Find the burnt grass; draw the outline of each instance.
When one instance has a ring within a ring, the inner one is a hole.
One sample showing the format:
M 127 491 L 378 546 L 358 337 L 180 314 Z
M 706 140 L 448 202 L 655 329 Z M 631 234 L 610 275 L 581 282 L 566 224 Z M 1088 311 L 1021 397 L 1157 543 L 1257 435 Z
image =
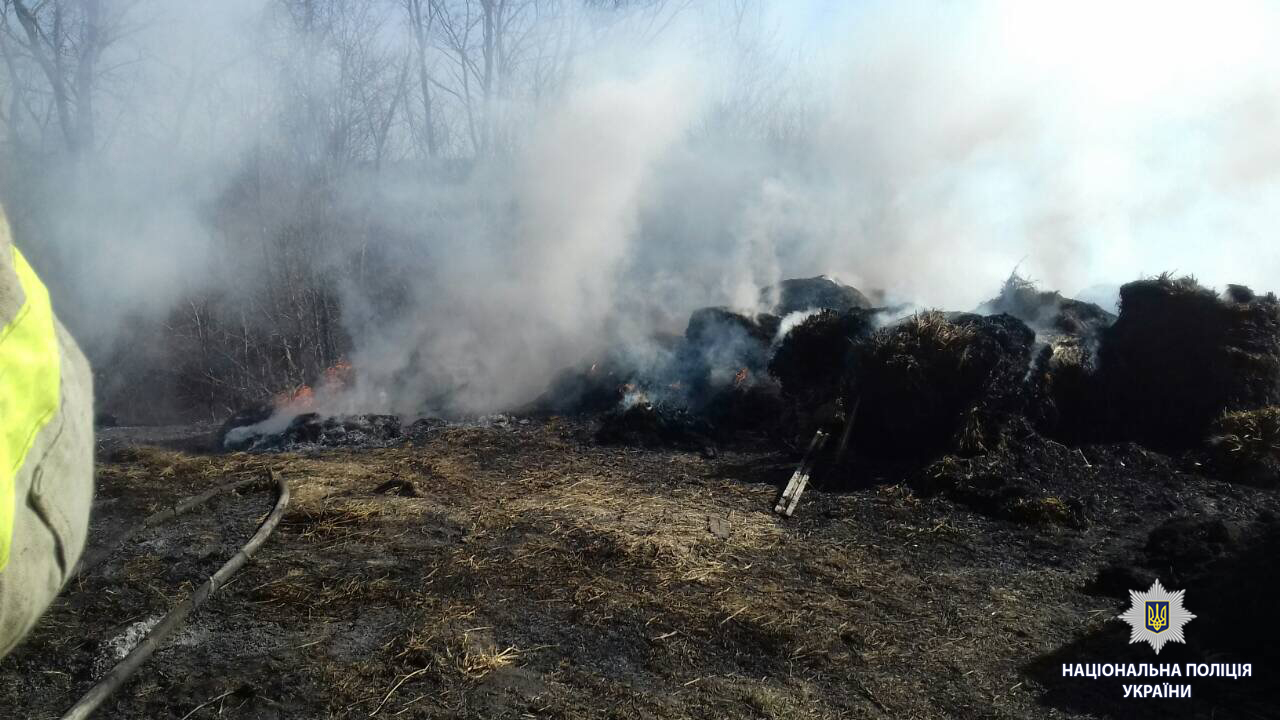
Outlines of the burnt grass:
M 1239 617 L 1265 616 L 1276 587 L 1264 570 L 1276 557 L 1275 492 L 1206 478 L 1194 459 L 1165 456 L 1132 443 L 1068 446 L 1032 435 L 1001 450 L 967 457 L 950 453 L 916 468 L 867 461 L 859 470 L 829 468 L 790 520 L 771 513 L 775 496 L 794 468 L 796 455 L 746 443 L 724 446 L 714 456 L 690 450 L 599 445 L 592 423 L 552 417 L 509 426 L 436 428 L 408 444 L 384 448 L 328 448 L 302 454 L 208 454 L 182 433 L 138 435 L 139 447 L 122 428 L 101 448 L 91 548 L 100 547 L 148 512 L 222 482 L 273 471 L 289 479 L 295 495 L 284 521 L 258 557 L 96 715 L 102 718 L 517 718 L 808 718 L 1271 717 L 1276 706 L 1274 627 L 1246 626 Z M 99 567 L 72 583 L 31 637 L 0 665 L 0 708 L 4 717 L 56 718 L 112 664 L 111 638 L 173 606 L 242 544 L 272 503 L 266 493 L 245 493 L 134 539 Z M 1116 620 L 1128 593 L 1156 576 L 1187 593 L 1189 645 L 1169 645 L 1158 661 L 1253 662 L 1253 679 L 1194 681 L 1192 701 L 1124 700 L 1114 683 L 1061 676 L 1061 663 L 1156 661 L 1147 646 L 1127 645 L 1128 628 Z

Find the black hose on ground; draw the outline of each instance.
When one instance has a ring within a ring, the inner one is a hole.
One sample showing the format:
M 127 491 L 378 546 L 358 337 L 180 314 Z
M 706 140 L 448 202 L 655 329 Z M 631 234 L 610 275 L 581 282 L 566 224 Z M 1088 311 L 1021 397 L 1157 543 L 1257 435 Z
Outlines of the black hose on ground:
M 119 689 L 171 634 L 181 627 L 188 616 L 242 569 L 269 537 L 277 526 L 289 501 L 290 490 L 286 480 L 271 473 L 277 487 L 277 499 L 274 507 L 248 542 L 211 577 L 164 617 L 132 651 L 63 715 L 61 720 L 85 720 L 113 693 Z M 147 527 L 153 527 L 163 521 L 187 512 L 221 492 L 242 487 L 260 481 L 256 479 L 228 484 L 185 500 L 175 506 L 152 515 L 139 527 L 126 534 L 122 539 L 126 539 Z M 105 559 L 106 552 L 81 566 L 80 573 Z

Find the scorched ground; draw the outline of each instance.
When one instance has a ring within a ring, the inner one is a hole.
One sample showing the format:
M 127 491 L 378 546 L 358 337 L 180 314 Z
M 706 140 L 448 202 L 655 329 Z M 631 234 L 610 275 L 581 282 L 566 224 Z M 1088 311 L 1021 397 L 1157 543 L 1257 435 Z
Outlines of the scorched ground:
M 1128 632 L 1114 620 L 1124 601 L 1098 580 L 1178 561 L 1150 556 L 1147 539 L 1173 516 L 1226 523 L 1237 539 L 1190 543 L 1185 554 L 1229 552 L 1260 514 L 1277 510 L 1273 492 L 1184 474 L 1164 457 L 1132 445 L 1054 448 L 1024 458 L 1075 481 L 1036 500 L 1051 511 L 1018 519 L 978 511 L 942 493 L 924 497 L 901 483 L 807 496 L 794 519 L 780 519 L 770 509 L 795 457 L 728 448 L 711 459 L 697 452 L 600 446 L 589 424 L 553 418 L 503 426 L 437 428 L 412 444 L 380 449 L 332 449 L 306 454 L 227 454 L 156 447 L 197 447 L 208 438 L 120 429 L 103 432 L 94 543 L 102 543 L 145 513 L 218 482 L 274 470 L 292 482 L 295 499 L 278 533 L 251 565 L 101 711 L 104 718 L 223 717 L 241 718 L 490 717 L 645 718 L 1036 717 L 1169 716 L 1178 706 L 1119 704 L 1119 689 L 1060 678 L 1060 663 L 1152 659 L 1125 644 Z M 138 539 L 68 591 L 33 637 L 0 667 L 0 703 L 13 717 L 54 718 L 127 647 L 128 635 L 166 610 L 234 551 L 269 507 L 267 495 L 217 500 L 213 510 Z M 1259 677 L 1248 687 L 1196 682 L 1196 711 L 1214 707 L 1218 717 L 1266 717 L 1274 708 Z M 1165 650 L 1174 661 L 1205 649 L 1217 599 L 1191 586 L 1186 604 L 1201 616 L 1187 631 L 1196 647 Z M 1084 522 L 1059 522 L 1051 510 L 1061 505 L 1086 507 Z

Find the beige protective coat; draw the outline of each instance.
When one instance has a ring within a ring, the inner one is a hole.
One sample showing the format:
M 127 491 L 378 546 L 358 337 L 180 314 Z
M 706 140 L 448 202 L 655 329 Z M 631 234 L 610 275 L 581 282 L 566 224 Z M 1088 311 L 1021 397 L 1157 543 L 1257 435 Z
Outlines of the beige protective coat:
M 55 318 L 61 366 L 60 411 L 39 433 L 15 479 L 15 510 L 10 560 L 0 574 L 0 658 L 12 650 L 29 632 L 63 586 L 79 558 L 85 542 L 93 489 L 93 444 L 92 377 L 88 363 L 70 335 Z M 13 267 L 8 224 L 0 210 L 0 328 L 8 324 L 25 299 Z

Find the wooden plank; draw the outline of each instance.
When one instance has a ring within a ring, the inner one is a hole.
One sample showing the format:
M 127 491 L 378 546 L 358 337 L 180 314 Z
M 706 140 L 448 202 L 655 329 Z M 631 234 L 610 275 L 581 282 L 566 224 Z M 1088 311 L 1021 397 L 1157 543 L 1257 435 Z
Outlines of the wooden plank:
M 805 467 L 804 473 L 798 479 L 795 489 L 791 495 L 788 503 L 783 512 L 784 516 L 788 517 L 792 516 L 805 489 L 810 478 L 812 467 Z
M 826 443 L 828 436 L 824 430 L 818 430 L 815 435 L 806 453 L 777 502 L 774 509 L 775 513 L 790 517 L 794 511 L 804 490 L 808 483 L 813 464 L 818 453 Z

